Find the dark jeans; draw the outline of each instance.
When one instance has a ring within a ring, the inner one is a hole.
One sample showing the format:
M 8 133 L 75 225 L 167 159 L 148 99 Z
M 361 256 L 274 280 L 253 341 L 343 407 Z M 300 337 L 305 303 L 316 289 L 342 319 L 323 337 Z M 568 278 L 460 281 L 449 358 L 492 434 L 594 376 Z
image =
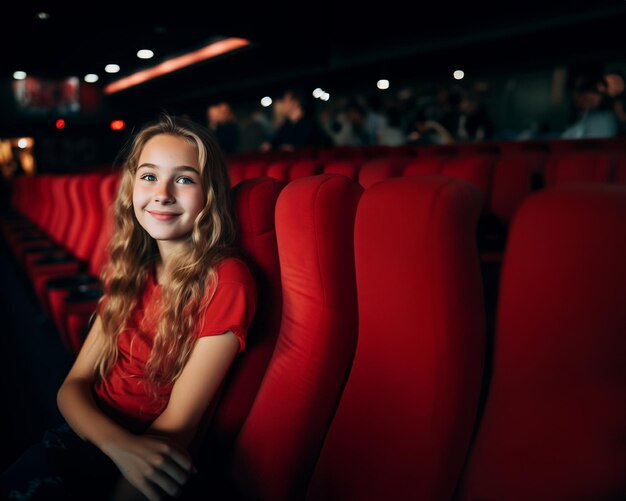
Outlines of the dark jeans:
M 0 477 L 1 500 L 51 500 L 65 501 L 106 500 L 110 495 L 110 491 L 120 474 L 115 464 L 94 445 L 81 439 L 66 423 L 57 428 L 46 432 L 41 442 L 34 445 L 24 452 Z

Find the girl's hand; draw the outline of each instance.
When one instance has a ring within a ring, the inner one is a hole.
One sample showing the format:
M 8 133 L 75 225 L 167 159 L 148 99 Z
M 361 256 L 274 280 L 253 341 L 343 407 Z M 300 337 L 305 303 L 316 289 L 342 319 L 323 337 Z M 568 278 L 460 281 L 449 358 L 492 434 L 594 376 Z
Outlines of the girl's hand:
M 150 500 L 158 501 L 169 496 L 178 496 L 194 468 L 189 455 L 186 451 L 171 444 L 161 437 L 143 435 L 141 436 L 133 436 L 123 443 L 112 445 L 108 448 L 107 453 L 127 480 L 131 484 Z

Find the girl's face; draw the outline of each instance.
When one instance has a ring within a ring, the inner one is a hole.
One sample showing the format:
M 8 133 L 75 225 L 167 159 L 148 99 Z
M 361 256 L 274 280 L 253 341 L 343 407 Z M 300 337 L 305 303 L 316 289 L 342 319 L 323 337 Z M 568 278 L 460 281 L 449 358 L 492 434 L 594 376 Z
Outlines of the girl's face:
M 194 221 L 205 205 L 205 196 L 201 181 L 201 168 L 198 163 L 197 152 L 194 146 L 180 137 L 163 134 L 159 134 L 148 141 L 141 152 L 133 188 L 133 203 L 135 215 L 139 223 L 158 244 L 161 251 L 167 242 L 174 243 L 188 236 L 193 228 Z

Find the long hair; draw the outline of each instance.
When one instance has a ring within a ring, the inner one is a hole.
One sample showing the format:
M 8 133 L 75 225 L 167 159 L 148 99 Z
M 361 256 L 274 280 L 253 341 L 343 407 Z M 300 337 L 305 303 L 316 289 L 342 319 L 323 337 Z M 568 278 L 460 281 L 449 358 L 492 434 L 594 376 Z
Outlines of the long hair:
M 173 383 L 180 374 L 193 348 L 197 320 L 208 303 L 203 298 L 212 296 L 216 286 L 215 265 L 222 259 L 232 254 L 236 233 L 230 198 L 230 183 L 225 159 L 217 143 L 209 130 L 191 121 L 163 114 L 157 121 L 143 127 L 128 145 L 115 206 L 115 226 L 109 248 L 110 260 L 103 273 L 104 293 L 99 306 L 104 334 L 104 348 L 99 354 L 96 365 L 96 375 L 103 379 L 118 357 L 117 341 L 128 322 L 158 257 L 156 241 L 144 230 L 135 217 L 133 206 L 133 188 L 141 152 L 148 141 L 156 135 L 165 134 L 183 138 L 196 148 L 205 198 L 205 205 L 194 222 L 193 228 L 186 240 L 185 251 L 172 260 L 173 264 L 164 271 L 165 280 L 161 287 L 161 306 L 158 316 L 155 340 L 145 371 L 145 382 L 154 396 L 161 384 Z

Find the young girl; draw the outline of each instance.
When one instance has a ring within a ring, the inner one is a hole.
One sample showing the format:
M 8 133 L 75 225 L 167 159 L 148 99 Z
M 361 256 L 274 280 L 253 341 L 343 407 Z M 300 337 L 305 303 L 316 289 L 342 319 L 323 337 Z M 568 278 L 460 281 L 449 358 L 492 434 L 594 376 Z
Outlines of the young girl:
M 116 227 L 110 248 L 110 263 L 104 275 L 105 292 L 92 327 L 79 354 L 58 393 L 58 407 L 68 424 L 46 435 L 45 440 L 25 453 L 2 477 L 3 493 L 7 499 L 161 499 L 179 494 L 195 469 L 192 458 L 217 391 L 236 354 L 244 348 L 246 331 L 256 308 L 256 288 L 247 266 L 234 255 L 235 226 L 230 208 L 228 175 L 224 158 L 209 131 L 193 122 L 166 116 L 144 128 L 135 136 L 126 160 L 115 207 Z

